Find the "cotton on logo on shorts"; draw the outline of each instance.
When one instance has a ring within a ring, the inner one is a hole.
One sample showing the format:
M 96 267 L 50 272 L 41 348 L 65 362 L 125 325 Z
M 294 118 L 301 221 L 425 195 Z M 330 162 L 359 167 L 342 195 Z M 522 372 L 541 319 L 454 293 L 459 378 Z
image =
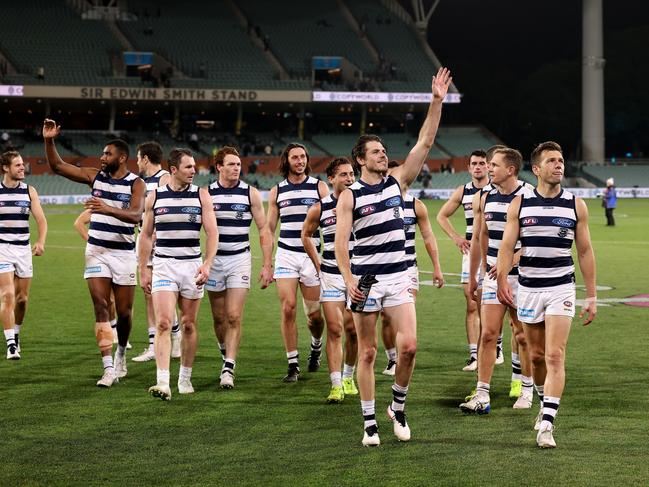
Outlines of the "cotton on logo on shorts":
M 168 286 L 172 284 L 172 280 L 168 280 L 164 279 L 166 280 L 158 280 L 154 282 L 153 281 L 152 287 L 154 288 Z
M 495 299 L 496 297 L 496 293 L 494 292 L 485 292 L 487 293 L 483 293 L 482 298 L 485 299 Z
M 208 285 L 206 286 L 210 286 L 215 287 L 217 283 L 218 282 L 214 279 L 208 279 L 208 280 L 206 284 Z
M 289 274 L 292 272 L 291 269 L 280 267 L 279 267 L 275 269 L 275 273 L 276 275 Z
M 342 292 L 338 290 L 324 290 L 322 294 L 324 298 L 337 298 L 343 296 L 343 292 Z
M 101 266 L 92 266 L 90 267 L 86 267 L 85 270 L 86 273 L 96 273 L 101 272 Z
M 535 313 L 534 309 L 528 308 L 518 308 L 518 316 L 521 318 L 534 318 L 535 314 Z

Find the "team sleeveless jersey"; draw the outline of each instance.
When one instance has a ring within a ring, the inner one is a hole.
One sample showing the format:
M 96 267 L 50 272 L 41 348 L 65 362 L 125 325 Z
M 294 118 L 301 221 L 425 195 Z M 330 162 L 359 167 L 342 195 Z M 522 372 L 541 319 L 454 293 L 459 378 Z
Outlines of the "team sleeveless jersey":
M 415 198 L 411 195 L 407 193 L 403 199 L 404 209 L 404 215 L 403 219 L 404 223 L 405 241 L 404 248 L 406 256 L 407 266 L 410 267 L 417 265 L 416 258 L 416 251 L 415 242 L 417 218 L 415 210 Z
M 152 191 L 156 190 L 159 186 L 161 177 L 170 173 L 165 170 L 161 169 L 155 173 L 155 174 L 144 179 L 146 186 L 146 193 L 147 195 Z
M 350 188 L 354 197 L 353 218 L 353 224 L 352 228 L 355 240 L 351 264 L 352 273 L 357 276 L 365 274 L 373 274 L 379 276 L 387 276 L 408 270 L 406 261 L 403 205 L 400 185 L 394 177 L 388 176 L 376 185 L 369 185 L 360 180 L 354 183 Z
M 338 201 L 331 193 L 321 200 L 319 224 L 322 230 L 323 242 L 323 249 L 321 261 L 321 273 L 341 275 L 335 256 L 335 242 L 336 220 L 335 209 Z M 351 260 L 354 238 L 350 234 L 349 249 L 349 255 Z
M 278 243 L 278 248 L 288 251 L 305 253 L 301 240 L 301 230 L 309 207 L 320 200 L 318 188 L 319 180 L 309 176 L 302 182 L 298 184 L 290 183 L 287 179 L 277 184 L 277 195 L 276 202 L 279 208 L 280 224 L 280 235 Z M 320 251 L 320 234 L 318 229 L 312 236 L 316 250 Z
M 7 187 L 0 181 L 0 243 L 23 246 L 28 245 L 30 236 L 29 219 L 31 208 L 31 201 L 29 193 L 29 186 L 21 181 L 15 188 Z
M 87 250 L 103 251 L 107 249 L 119 251 L 133 251 L 135 247 L 135 228 L 136 224 L 125 222 L 115 217 L 92 212 L 88 234 Z M 92 196 L 99 198 L 107 205 L 115 208 L 126 209 L 130 206 L 133 184 L 139 177 L 130 172 L 120 179 L 111 178 L 105 171 L 99 171 L 94 179 L 92 187 Z
M 489 191 L 494 188 L 489 184 L 481 188 L 477 188 L 471 181 L 464 186 L 461 202 L 463 207 L 466 224 L 465 239 L 469 241 L 472 239 L 474 214 L 473 207 L 473 197 L 477 192 L 481 192 L 481 196 L 485 192 Z
M 486 195 L 484 210 L 484 217 L 488 231 L 489 240 L 488 241 L 487 266 L 488 270 L 496 265 L 498 251 L 501 245 L 504 230 L 506 222 L 507 212 L 510 204 L 517 195 L 530 191 L 527 187 L 519 181 L 518 187 L 510 194 L 501 194 L 497 188 L 492 190 Z M 509 274 L 512 275 L 518 275 L 518 267 L 514 266 Z M 521 242 L 517 240 L 515 248 L 516 251 L 521 248 Z
M 219 239 L 217 255 L 226 256 L 241 254 L 250 250 L 249 233 L 251 222 L 253 218 L 251 210 L 250 189 L 248 184 L 240 180 L 234 187 L 228 188 L 219 185 L 218 180 L 211 184 L 208 188 L 212 201 L 218 228 Z
M 182 259 L 196 259 L 201 257 L 200 240 L 200 230 L 202 223 L 202 211 L 198 186 L 191 184 L 183 191 L 172 191 L 168 185 L 157 188 L 155 202 L 153 207 L 155 231 L 156 235 L 155 252 L 155 257 Z
M 548 288 L 565 284 L 574 283 L 574 276 L 575 268 L 571 252 L 572 244 L 574 240 L 577 218 L 574 195 L 568 191 L 562 190 L 560 194 L 553 198 L 544 198 L 535 190 L 524 194 L 519 214 L 520 236 L 522 251 L 519 266 L 519 284 L 525 287 L 536 288 Z

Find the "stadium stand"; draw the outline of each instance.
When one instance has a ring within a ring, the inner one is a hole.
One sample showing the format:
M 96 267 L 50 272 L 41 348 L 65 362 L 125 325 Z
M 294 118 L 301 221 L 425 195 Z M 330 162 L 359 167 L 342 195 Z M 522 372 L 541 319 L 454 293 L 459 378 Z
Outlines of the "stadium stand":
M 502 142 L 484 128 L 476 126 L 469 126 L 457 127 L 443 126 L 439 128 L 436 140 L 436 144 L 445 151 L 453 155 L 458 156 L 468 155 L 473 151 L 480 148 L 485 150 L 489 147 L 496 144 L 501 144 Z
M 599 186 L 604 186 L 607 179 L 613 177 L 617 187 L 649 187 L 649 166 L 645 165 L 622 165 L 596 166 L 582 166 L 583 172 L 597 180 Z

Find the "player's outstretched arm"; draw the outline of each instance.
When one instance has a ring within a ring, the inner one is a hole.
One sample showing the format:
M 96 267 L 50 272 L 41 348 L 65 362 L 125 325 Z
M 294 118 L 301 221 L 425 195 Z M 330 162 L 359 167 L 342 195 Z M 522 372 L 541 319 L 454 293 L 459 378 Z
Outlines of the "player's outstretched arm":
M 273 238 L 268 229 L 266 222 L 266 216 L 264 212 L 263 205 L 260 193 L 256 188 L 250 187 L 251 212 L 254 220 L 259 232 L 260 245 L 262 252 L 262 256 L 263 260 L 259 278 L 262 289 L 266 288 L 272 281 L 272 256 Z
M 507 219 L 500 248 L 498 252 L 496 273 L 498 285 L 498 290 L 497 292 L 499 301 L 507 304 L 512 307 L 515 307 L 512 290 L 508 282 L 508 275 L 512 268 L 514 260 L 514 248 L 519 237 L 520 227 L 518 217 L 522 198 L 518 195 L 511 203 L 508 209 L 507 215 Z
M 584 325 L 590 324 L 595 318 L 597 311 L 596 282 L 596 267 L 594 253 L 592 246 L 588 224 L 588 209 L 582 198 L 576 198 L 576 211 L 578 219 L 575 232 L 575 242 L 580 269 L 583 277 L 586 290 L 586 295 L 585 304 L 579 316 L 581 318 L 586 315 Z
M 429 218 L 429 215 L 425 204 L 418 199 L 415 199 L 415 212 L 417 217 L 417 221 L 425 246 L 427 252 L 433 264 L 433 283 L 440 289 L 444 284 L 444 279 L 439 259 L 439 255 L 437 243 Z
M 35 256 L 41 256 L 44 251 L 45 244 L 48 228 L 47 221 L 42 208 L 36 189 L 29 185 L 29 192 L 31 203 L 31 212 L 34 217 L 37 224 L 38 234 L 37 242 L 32 246 L 32 254 Z
M 449 69 L 444 68 L 440 68 L 436 76 L 433 77 L 431 89 L 432 95 L 431 102 L 425 119 L 420 130 L 418 139 L 415 145 L 411 150 L 403 164 L 394 170 L 392 174 L 400 183 L 404 192 L 416 178 L 421 170 L 429 152 L 433 145 L 440 121 L 442 108 L 442 104 L 452 80 Z
M 314 266 L 319 276 L 320 274 L 320 262 L 319 255 L 312 239 L 312 236 L 319 226 L 319 221 L 321 214 L 321 204 L 319 202 L 312 205 L 309 209 L 301 230 L 301 239 L 304 249 L 314 265 Z
M 99 170 L 95 168 L 80 168 L 74 165 L 64 162 L 59 155 L 55 145 L 54 140 L 60 133 L 60 126 L 56 125 L 56 121 L 49 119 L 45 119 L 42 131 L 45 145 L 45 151 L 47 162 L 54 173 L 61 175 L 73 181 L 92 186 L 95 177 Z
M 128 207 L 123 209 L 110 206 L 99 198 L 95 197 L 90 198 L 84 203 L 85 208 L 90 210 L 94 213 L 106 214 L 114 217 L 124 222 L 136 224 L 141 221 L 144 204 L 146 189 L 146 185 L 142 179 L 138 178 L 133 181 L 132 195 Z
M 88 230 L 87 226 L 89 225 L 92 213 L 91 210 L 83 210 L 76 219 L 73 225 L 75 229 L 79 234 L 83 240 L 87 242 L 89 237 Z
M 436 220 L 444 232 L 451 238 L 463 255 L 469 253 L 470 243 L 464 235 L 460 235 L 454 228 L 450 220 L 450 218 L 457 210 L 461 205 L 464 188 L 463 186 L 459 186 L 453 193 L 450 198 L 446 201 L 437 214 Z
M 202 264 L 199 268 L 196 275 L 196 285 L 206 284 L 218 246 L 218 230 L 214 211 L 212 201 L 207 188 L 199 188 L 199 197 L 201 204 L 202 213 L 201 217 L 202 225 L 206 235 L 205 257 Z

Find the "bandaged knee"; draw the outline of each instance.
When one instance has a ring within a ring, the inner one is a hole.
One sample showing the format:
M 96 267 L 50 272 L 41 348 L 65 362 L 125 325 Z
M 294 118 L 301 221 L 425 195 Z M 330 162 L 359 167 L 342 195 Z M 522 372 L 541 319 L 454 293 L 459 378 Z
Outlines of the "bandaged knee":
M 319 311 L 320 309 L 320 302 L 318 301 L 307 300 L 303 298 L 302 300 L 304 313 L 307 317 L 312 314 Z
M 113 337 L 112 330 L 109 322 L 95 323 L 95 332 L 97 344 L 101 352 L 112 351 Z

